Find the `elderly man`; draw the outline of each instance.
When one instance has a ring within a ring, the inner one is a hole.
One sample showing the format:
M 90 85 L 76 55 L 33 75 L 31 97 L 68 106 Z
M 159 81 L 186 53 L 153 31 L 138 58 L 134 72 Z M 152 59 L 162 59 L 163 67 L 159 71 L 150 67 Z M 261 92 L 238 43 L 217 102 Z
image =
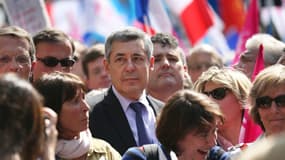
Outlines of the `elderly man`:
M 217 66 L 218 68 L 222 68 L 223 66 L 223 61 L 221 56 L 217 50 L 212 46 L 207 44 L 201 44 L 196 46 L 195 46 L 189 51 L 189 55 L 187 55 L 186 59 L 188 68 L 188 72 L 192 79 L 193 83 L 195 83 L 202 73 L 209 69 L 212 66 Z
M 122 154 L 130 147 L 135 146 L 139 146 L 145 144 L 157 142 L 155 135 L 155 110 L 146 95 L 146 91 L 149 75 L 149 70 L 153 67 L 154 59 L 152 55 L 153 46 L 149 37 L 143 31 L 133 28 L 128 28 L 114 32 L 110 35 L 105 44 L 105 57 L 104 64 L 106 71 L 110 74 L 112 85 L 109 89 L 107 94 L 102 101 L 96 104 L 90 116 L 90 128 L 93 136 L 106 140 L 118 151 Z
M 75 62 L 74 57 L 74 53 L 75 49 L 73 41 L 63 32 L 59 30 L 51 29 L 46 29 L 34 35 L 33 40 L 35 45 L 36 53 L 36 59 L 33 70 L 33 79 L 35 80 L 41 77 L 44 73 L 48 73 L 56 71 L 69 72 L 70 72 Z
M 15 26 L 10 26 L 6 27 L 0 28 L 0 73 L 14 72 L 23 78 L 28 80 L 31 76 L 31 72 L 32 64 L 35 58 L 35 51 L 33 42 L 31 37 L 29 33 L 23 29 Z
M 284 51 L 285 45 L 284 43 L 278 40 L 271 36 L 272 35 L 261 33 L 259 33 L 254 35 L 246 41 L 246 50 L 241 54 L 240 61 L 234 66 L 235 68 L 240 70 L 245 73 L 247 77 L 251 79 L 255 64 L 257 55 L 258 55 L 260 46 L 262 43 L 264 50 L 263 48 L 264 54 L 264 63 L 265 67 L 267 67 L 277 63 L 277 62 L 282 55 Z

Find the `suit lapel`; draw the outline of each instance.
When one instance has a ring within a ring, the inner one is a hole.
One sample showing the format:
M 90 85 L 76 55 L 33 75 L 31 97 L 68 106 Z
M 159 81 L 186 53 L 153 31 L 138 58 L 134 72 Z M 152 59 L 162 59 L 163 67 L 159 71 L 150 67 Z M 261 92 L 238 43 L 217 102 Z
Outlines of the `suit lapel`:
M 153 110 L 156 117 L 159 115 L 164 105 L 163 103 L 158 101 L 152 97 L 148 95 L 147 98 L 148 101 L 150 105 Z
M 120 137 L 125 144 L 128 145 L 133 144 L 133 146 L 136 146 L 136 141 L 135 143 L 134 137 L 127 119 L 125 114 L 119 101 L 113 92 L 111 88 L 110 88 L 107 96 L 104 100 L 103 102 L 105 107 L 104 106 L 105 113 L 106 113 L 111 124 L 113 124 L 114 127 Z

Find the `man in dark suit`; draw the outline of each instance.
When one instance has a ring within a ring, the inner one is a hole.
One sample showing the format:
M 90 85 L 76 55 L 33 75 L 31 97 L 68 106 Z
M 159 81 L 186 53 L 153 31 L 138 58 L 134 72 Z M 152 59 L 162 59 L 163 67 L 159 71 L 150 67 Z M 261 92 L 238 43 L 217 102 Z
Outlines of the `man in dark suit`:
M 109 36 L 105 44 L 105 56 L 104 65 L 106 70 L 111 76 L 112 85 L 109 89 L 107 94 L 102 101 L 96 104 L 90 116 L 90 129 L 93 136 L 96 137 L 101 138 L 107 141 L 122 154 L 130 147 L 142 145 L 144 143 L 153 143 L 157 142 L 155 134 L 155 113 L 153 107 L 147 98 L 145 90 L 147 86 L 149 77 L 149 70 L 153 68 L 154 59 L 152 55 L 153 46 L 149 36 L 140 30 L 133 28 L 125 28 L 127 29 L 120 30 L 113 33 Z M 142 123 L 138 124 L 138 114 L 135 110 L 132 105 L 135 101 L 144 107 L 141 107 Z M 141 138 L 142 136 L 142 125 L 144 129 L 144 137 L 147 137 L 147 141 L 142 142 Z

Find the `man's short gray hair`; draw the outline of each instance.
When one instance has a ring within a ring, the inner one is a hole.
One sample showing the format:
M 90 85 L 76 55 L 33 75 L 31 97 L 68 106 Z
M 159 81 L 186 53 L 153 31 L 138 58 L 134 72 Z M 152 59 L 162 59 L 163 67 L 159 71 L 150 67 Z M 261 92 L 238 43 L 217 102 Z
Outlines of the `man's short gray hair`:
M 112 33 L 108 37 L 105 43 L 105 59 L 106 57 L 107 61 L 110 61 L 110 55 L 112 50 L 112 46 L 113 42 L 119 41 L 120 42 L 128 42 L 134 40 L 142 40 L 144 43 L 145 52 L 149 60 L 151 58 L 153 51 L 153 45 L 150 38 L 147 34 L 140 30 L 136 28 L 132 27 L 128 27 L 121 30 L 116 31 Z

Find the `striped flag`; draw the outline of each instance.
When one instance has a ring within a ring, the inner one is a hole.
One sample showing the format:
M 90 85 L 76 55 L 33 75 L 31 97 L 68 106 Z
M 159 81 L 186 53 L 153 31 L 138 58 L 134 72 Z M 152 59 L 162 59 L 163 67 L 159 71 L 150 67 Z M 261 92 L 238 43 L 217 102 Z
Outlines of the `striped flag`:
M 183 25 L 188 38 L 193 46 L 196 42 L 197 42 L 204 36 L 207 31 L 213 24 L 213 17 L 211 14 L 210 8 L 205 0 L 179 0 L 179 2 L 176 0 L 166 0 L 166 2 L 171 11 L 177 15 L 180 19 Z
M 134 0 L 135 11 L 136 19 L 133 25 L 139 28 L 140 28 L 146 32 L 151 34 L 151 35 L 157 32 L 159 32 L 172 33 L 173 31 L 171 22 L 164 6 L 164 5 L 161 0 Z

